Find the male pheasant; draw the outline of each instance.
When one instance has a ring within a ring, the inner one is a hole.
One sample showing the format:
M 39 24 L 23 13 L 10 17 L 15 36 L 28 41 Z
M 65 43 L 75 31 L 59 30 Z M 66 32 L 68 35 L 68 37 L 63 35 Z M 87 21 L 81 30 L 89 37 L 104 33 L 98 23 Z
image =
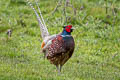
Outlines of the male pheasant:
M 63 65 L 67 62 L 72 55 L 74 50 L 75 45 L 73 37 L 72 38 L 71 33 L 73 30 L 72 25 L 64 26 L 63 29 L 62 33 L 53 35 L 49 35 L 49 34 L 48 30 L 46 26 L 43 18 L 39 7 L 38 7 L 40 15 L 40 18 L 37 12 L 34 8 L 30 2 L 29 3 L 30 5 L 34 11 L 37 17 L 39 25 L 40 25 L 41 35 L 43 39 L 43 41 L 41 47 L 45 57 L 53 64 L 57 67 L 59 74 L 61 71 L 61 69 Z
M 72 30 L 73 30 L 71 25 L 67 25 L 69 26 L 65 26 L 62 33 L 60 34 L 55 35 L 51 36 L 51 40 L 50 37 L 48 41 L 44 40 L 43 40 L 42 44 L 41 48 L 42 46 L 43 52 L 44 52 L 46 57 L 52 64 L 56 65 L 57 68 L 59 73 L 60 73 L 62 67 L 68 60 L 72 55 L 74 50 L 75 45 L 73 37 L 71 35 Z

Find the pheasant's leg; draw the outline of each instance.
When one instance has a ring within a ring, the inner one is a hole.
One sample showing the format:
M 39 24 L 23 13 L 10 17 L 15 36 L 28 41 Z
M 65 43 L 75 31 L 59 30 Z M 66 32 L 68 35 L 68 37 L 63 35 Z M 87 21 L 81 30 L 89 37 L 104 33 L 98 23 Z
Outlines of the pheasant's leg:
M 60 74 L 60 70 L 59 65 L 56 65 L 56 66 L 58 73 L 59 74 Z
M 61 73 L 62 66 L 61 64 L 60 67 L 60 71 Z

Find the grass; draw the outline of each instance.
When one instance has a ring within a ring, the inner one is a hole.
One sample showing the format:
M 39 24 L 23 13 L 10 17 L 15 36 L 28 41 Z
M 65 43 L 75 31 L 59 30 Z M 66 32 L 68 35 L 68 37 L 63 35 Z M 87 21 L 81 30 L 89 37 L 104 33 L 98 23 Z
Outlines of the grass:
M 41 47 L 40 47 L 42 40 L 40 35 L 40 31 L 36 17 L 33 11 L 29 6 L 24 0 L 3 0 L 1 1 L 0 2 L 0 34 L 0 80 L 119 80 L 120 78 L 120 30 L 120 16 L 119 18 L 120 13 L 119 9 L 120 5 L 120 1 L 116 0 L 116 2 L 108 1 L 108 12 L 110 12 L 106 14 L 104 4 L 105 6 L 105 4 L 104 0 L 96 1 L 98 0 L 76 0 L 75 2 L 71 1 L 76 9 L 77 10 L 76 15 L 73 14 L 72 9 L 73 8 L 67 8 L 67 17 L 69 17 L 68 21 L 69 22 L 65 23 L 65 17 L 63 14 L 63 7 L 59 7 L 57 11 L 56 11 L 54 15 L 51 15 L 51 13 L 54 9 L 56 5 L 57 1 L 55 0 L 40 0 L 39 3 L 42 12 L 50 34 L 54 34 L 58 33 L 62 31 L 62 26 L 64 25 L 71 24 L 75 26 L 76 28 L 72 34 L 75 40 L 76 45 L 74 53 L 72 57 L 63 67 L 61 75 L 58 75 L 55 66 L 50 64 L 48 60 L 44 60 L 43 58 L 43 54 L 41 52 Z M 8 29 L 12 29 L 12 37 L 8 39 L 6 32 Z M 115 15 L 117 16 L 113 15 L 112 11 L 115 6 L 116 11 Z M 114 7 L 112 8 L 110 3 L 114 3 Z M 36 8 L 35 3 L 31 0 L 31 1 Z M 83 10 L 80 10 L 81 6 L 83 6 Z

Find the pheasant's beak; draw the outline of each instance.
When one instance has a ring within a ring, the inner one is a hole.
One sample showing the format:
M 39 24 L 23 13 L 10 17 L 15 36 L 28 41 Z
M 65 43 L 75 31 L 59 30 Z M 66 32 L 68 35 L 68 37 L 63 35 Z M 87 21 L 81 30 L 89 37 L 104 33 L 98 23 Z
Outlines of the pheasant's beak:
M 72 33 L 75 28 L 73 27 L 72 27 L 71 30 Z
M 46 43 L 42 42 L 41 47 L 42 48 L 46 45 L 44 44 Z
M 75 28 L 73 27 L 70 29 L 75 30 Z

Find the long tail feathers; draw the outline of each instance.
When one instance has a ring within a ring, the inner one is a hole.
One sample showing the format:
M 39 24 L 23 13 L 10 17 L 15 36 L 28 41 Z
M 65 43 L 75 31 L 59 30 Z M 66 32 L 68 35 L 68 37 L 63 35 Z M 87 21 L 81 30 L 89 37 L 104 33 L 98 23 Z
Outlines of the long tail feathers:
M 37 6 L 40 14 L 42 20 L 45 27 L 46 27 L 45 21 L 44 21 L 40 8 L 39 8 L 37 0 L 35 0 Z M 46 28 L 46 29 L 47 29 L 48 28 Z
M 35 1 L 39 11 L 40 15 L 39 17 L 39 15 L 31 3 L 27 0 L 28 3 L 35 13 L 40 27 L 41 35 L 43 39 L 47 36 L 49 36 L 49 33 L 44 21 L 43 16 L 42 18 L 42 14 L 38 5 L 37 1 Z

